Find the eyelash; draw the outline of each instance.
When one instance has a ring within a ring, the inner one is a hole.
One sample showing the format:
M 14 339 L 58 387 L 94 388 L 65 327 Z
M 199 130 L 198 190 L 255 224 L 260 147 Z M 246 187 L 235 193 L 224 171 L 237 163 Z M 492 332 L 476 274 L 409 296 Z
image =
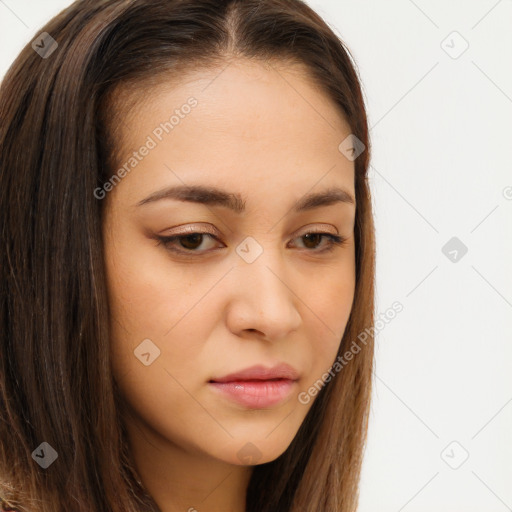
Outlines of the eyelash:
M 169 251 L 189 257 L 193 257 L 201 255 L 201 254 L 210 251 L 202 251 L 179 249 L 171 246 L 171 243 L 180 239 L 195 235 L 206 235 L 218 241 L 219 241 L 217 237 L 208 232 L 191 232 L 183 234 L 168 236 L 157 236 L 158 245 L 162 245 Z M 347 240 L 348 238 L 324 232 L 308 232 L 297 238 L 301 238 L 307 235 L 318 235 L 329 239 L 329 245 L 325 248 L 320 250 L 312 249 L 303 249 L 307 252 L 317 253 L 321 254 L 328 253 L 334 250 L 336 246 L 342 246 Z

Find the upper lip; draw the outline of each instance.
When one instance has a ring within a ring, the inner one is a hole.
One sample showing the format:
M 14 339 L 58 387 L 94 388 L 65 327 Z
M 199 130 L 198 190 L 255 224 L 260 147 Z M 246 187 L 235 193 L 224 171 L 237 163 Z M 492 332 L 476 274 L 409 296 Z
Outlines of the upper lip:
M 210 382 L 227 382 L 249 380 L 261 380 L 282 379 L 297 380 L 299 377 L 297 370 L 288 364 L 284 363 L 281 363 L 271 368 L 268 368 L 262 365 L 256 365 L 225 376 L 211 379 Z

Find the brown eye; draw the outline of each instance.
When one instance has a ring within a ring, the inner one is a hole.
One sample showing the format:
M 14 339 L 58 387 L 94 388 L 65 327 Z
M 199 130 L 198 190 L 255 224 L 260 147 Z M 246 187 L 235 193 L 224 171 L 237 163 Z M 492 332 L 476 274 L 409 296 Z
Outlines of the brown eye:
M 303 244 L 305 248 L 311 250 L 308 252 L 313 252 L 320 253 L 327 252 L 333 250 L 337 246 L 341 246 L 347 239 L 343 237 L 329 233 L 315 232 L 307 233 L 297 238 L 303 240 Z M 321 242 L 325 238 L 329 239 L 326 247 L 322 249 L 317 249 Z
M 195 256 L 208 251 L 199 249 L 205 240 L 206 239 L 216 240 L 216 237 L 209 233 L 205 232 L 193 232 L 179 235 L 175 235 L 164 237 L 157 237 L 158 241 L 168 250 L 179 254 Z
M 178 237 L 181 246 L 188 250 L 194 250 L 198 248 L 201 244 L 203 239 L 203 233 L 195 233 L 193 234 Z
M 310 233 L 305 235 L 301 237 L 307 241 L 303 244 L 309 249 L 314 249 L 321 241 L 324 236 L 325 235 L 323 235 L 319 233 Z
M 192 232 L 184 234 L 161 237 L 156 237 L 160 244 L 162 244 L 166 249 L 179 255 L 195 257 L 212 251 L 204 248 L 200 249 L 204 241 L 208 239 L 220 241 L 215 236 L 210 233 L 204 232 Z M 311 232 L 296 238 L 302 241 L 304 250 L 313 253 L 323 253 L 331 251 L 337 246 L 341 246 L 346 240 L 346 238 L 329 233 L 315 232 Z M 318 249 L 321 243 L 324 238 L 328 240 L 326 247 Z

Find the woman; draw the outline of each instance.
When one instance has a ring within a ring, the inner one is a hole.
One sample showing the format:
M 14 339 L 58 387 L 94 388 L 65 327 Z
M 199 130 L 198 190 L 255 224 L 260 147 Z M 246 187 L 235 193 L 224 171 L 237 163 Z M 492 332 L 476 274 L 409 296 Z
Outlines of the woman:
M 370 148 L 364 103 L 358 78 L 346 48 L 319 16 L 299 0 L 79 0 L 50 21 L 11 66 L 0 89 L 1 320 L 1 493 L 7 506 L 28 511 L 119 511 L 346 512 L 355 510 L 371 393 L 374 290 L 374 232 L 367 172 Z

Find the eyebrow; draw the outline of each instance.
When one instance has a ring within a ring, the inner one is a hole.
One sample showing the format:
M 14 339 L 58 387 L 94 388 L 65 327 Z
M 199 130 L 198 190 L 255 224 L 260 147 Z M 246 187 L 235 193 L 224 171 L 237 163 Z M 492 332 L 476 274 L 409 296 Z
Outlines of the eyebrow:
M 220 189 L 212 186 L 190 185 L 169 187 L 155 192 L 139 202 L 135 205 L 140 206 L 162 200 L 175 200 L 196 203 L 213 206 L 220 206 L 225 207 L 239 214 L 244 212 L 246 207 L 246 200 L 239 194 Z M 302 197 L 293 205 L 292 210 L 296 213 L 307 211 L 320 207 L 328 206 L 340 203 L 346 203 L 355 205 L 354 199 L 350 193 L 343 189 L 338 187 L 331 187 L 323 191 L 309 194 Z

